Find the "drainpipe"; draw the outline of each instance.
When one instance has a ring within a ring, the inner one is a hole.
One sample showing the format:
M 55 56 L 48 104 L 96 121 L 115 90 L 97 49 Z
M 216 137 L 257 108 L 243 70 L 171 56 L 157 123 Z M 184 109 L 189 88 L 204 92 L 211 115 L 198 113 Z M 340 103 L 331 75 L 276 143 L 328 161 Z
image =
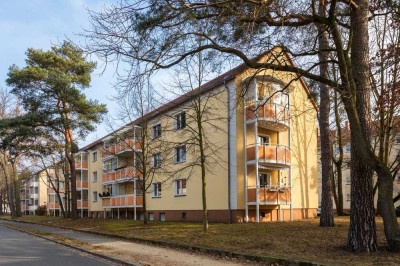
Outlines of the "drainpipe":
M 230 96 L 230 92 L 229 88 L 226 84 L 226 80 L 224 80 L 224 85 L 227 91 L 227 96 L 228 116 L 228 213 L 228 224 L 232 223 L 231 216 L 231 187 L 230 189 L 231 183 L 231 177 L 232 179 L 231 172 L 231 142 L 230 144 L 231 138 L 231 128 L 230 130 L 231 122 L 231 111 Z

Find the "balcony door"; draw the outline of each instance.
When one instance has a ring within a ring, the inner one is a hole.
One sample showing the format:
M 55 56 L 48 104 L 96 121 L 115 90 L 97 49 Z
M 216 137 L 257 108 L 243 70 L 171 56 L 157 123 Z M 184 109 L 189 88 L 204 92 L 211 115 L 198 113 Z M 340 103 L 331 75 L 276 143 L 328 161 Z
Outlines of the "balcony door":
M 265 135 L 259 135 L 258 138 L 258 144 L 261 145 L 269 145 L 271 144 L 270 137 L 271 136 Z

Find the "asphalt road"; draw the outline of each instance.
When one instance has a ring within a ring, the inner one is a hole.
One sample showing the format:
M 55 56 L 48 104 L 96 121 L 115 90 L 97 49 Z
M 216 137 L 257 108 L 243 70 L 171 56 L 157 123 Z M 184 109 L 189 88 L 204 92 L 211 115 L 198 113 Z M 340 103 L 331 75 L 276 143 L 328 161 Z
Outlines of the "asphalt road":
M 114 265 L 112 263 L 92 257 L 69 248 L 58 245 L 52 242 L 29 235 L 0 225 L 0 265 L 23 265 L 30 266 L 36 265 L 40 266 L 53 265 L 61 266 L 72 265 L 98 266 L 107 265 Z

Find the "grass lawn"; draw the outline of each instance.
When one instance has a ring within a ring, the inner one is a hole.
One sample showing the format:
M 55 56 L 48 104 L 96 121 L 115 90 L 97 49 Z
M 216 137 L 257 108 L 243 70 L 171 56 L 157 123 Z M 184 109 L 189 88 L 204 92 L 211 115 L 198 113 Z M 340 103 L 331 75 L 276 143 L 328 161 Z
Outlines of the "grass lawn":
M 80 219 L 76 220 L 57 218 L 46 216 L 22 216 L 19 220 L 50 225 L 56 225 L 91 231 L 113 234 L 117 235 L 184 244 L 201 247 L 213 248 L 227 251 L 266 256 L 285 258 L 323 263 L 346 265 L 400 265 L 400 254 L 388 251 L 384 236 L 382 219 L 377 218 L 377 231 L 380 250 L 376 253 L 367 254 L 353 253 L 345 250 L 349 221 L 349 217 L 339 217 L 335 219 L 336 226 L 332 228 L 319 228 L 319 219 L 290 222 L 278 222 L 239 224 L 211 224 L 208 234 L 203 234 L 201 223 L 165 222 L 151 222 L 145 227 L 141 221 L 101 219 Z

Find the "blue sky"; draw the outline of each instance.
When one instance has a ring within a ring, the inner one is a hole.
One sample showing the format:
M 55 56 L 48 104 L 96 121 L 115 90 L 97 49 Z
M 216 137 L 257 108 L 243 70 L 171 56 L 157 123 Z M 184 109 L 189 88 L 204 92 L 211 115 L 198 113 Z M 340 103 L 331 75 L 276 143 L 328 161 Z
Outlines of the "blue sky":
M 29 48 L 48 50 L 52 44 L 58 44 L 67 38 L 71 39 L 75 42 L 79 42 L 82 39 L 76 35 L 89 25 L 87 13 L 87 9 L 94 10 L 98 10 L 103 6 L 114 2 L 110 0 L 18 0 L 0 1 L 0 34 L 1 38 L 0 47 L 0 87 L 7 88 L 5 81 L 7 77 L 8 68 L 13 64 L 22 67 L 25 65 L 25 52 Z M 112 84 L 115 80 L 114 71 L 111 67 L 101 74 L 102 70 L 100 66 L 93 74 L 91 87 L 85 91 L 88 98 L 95 99 L 102 103 L 106 103 L 109 109 L 112 110 L 112 104 L 106 97 L 114 94 Z M 98 126 L 97 131 L 88 136 L 82 144 L 89 143 L 100 137 L 108 133 L 105 124 Z

